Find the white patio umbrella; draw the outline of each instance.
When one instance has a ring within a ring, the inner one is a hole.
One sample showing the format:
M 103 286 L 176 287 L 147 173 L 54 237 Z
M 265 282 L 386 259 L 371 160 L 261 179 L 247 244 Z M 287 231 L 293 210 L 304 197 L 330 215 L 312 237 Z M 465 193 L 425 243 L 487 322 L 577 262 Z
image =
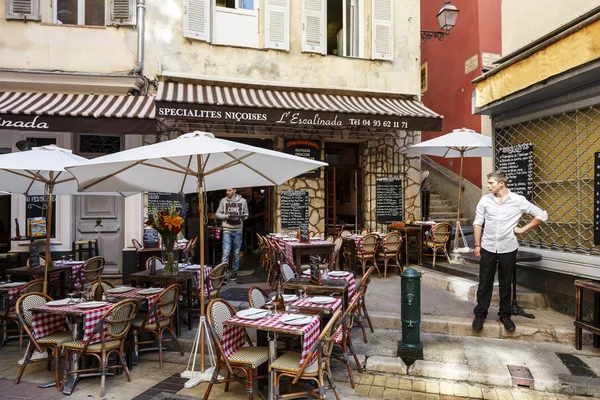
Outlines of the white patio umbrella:
M 492 156 L 492 145 L 491 138 L 478 133 L 473 130 L 465 128 L 452 130 L 452 132 L 430 140 L 416 144 L 409 148 L 406 153 L 412 155 L 429 155 L 447 158 L 460 158 L 459 180 L 458 191 L 458 207 L 455 238 L 455 252 L 458 248 L 458 236 L 460 228 L 460 212 L 461 192 L 463 176 L 463 161 L 465 157 L 488 157 Z
M 52 145 L 47 146 L 35 147 L 30 150 L 0 155 L 0 190 L 16 194 L 33 195 L 46 195 L 49 200 L 55 195 L 66 195 L 79 194 L 76 180 L 64 167 L 78 165 L 89 161 L 83 157 L 73 154 L 71 150 Z M 45 257 L 46 261 L 45 266 L 43 292 L 47 294 L 48 268 L 51 264 L 50 251 L 50 241 L 52 222 L 52 201 L 48 201 L 46 228 Z M 110 193 L 100 193 L 104 195 L 119 195 L 113 191 Z
M 328 165 L 325 163 L 217 138 L 211 133 L 196 131 L 171 140 L 128 150 L 94 159 L 84 165 L 80 165 L 67 169 L 77 178 L 81 191 L 148 191 L 182 193 L 198 193 L 200 213 L 204 212 L 204 191 L 208 191 L 239 187 L 279 185 L 296 176 L 313 169 Z M 201 368 L 204 372 L 204 318 L 204 290 L 200 290 L 200 324 Z M 204 267 L 204 218 L 199 218 L 200 265 Z M 201 288 L 205 287 L 201 273 Z

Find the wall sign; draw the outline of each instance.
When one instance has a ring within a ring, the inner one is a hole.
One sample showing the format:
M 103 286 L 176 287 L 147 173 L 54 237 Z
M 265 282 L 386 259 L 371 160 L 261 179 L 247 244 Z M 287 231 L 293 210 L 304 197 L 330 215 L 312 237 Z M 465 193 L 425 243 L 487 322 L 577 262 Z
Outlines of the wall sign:
M 281 193 L 281 225 L 283 229 L 297 228 L 304 225 L 308 225 L 308 211 L 309 195 L 307 190 L 283 190 Z
M 533 178 L 532 177 L 533 153 L 533 148 L 532 143 L 524 143 L 500 148 L 498 152 L 498 168 L 504 171 L 509 178 L 508 187 L 511 191 L 525 197 L 528 201 L 532 201 Z
M 316 160 L 321 161 L 321 147 L 319 142 L 310 140 L 294 139 L 286 139 L 284 143 L 284 151 L 285 153 L 312 160 Z M 297 176 L 297 178 L 321 178 L 321 168 L 317 168 Z
M 26 216 L 25 214 L 26 221 L 32 218 L 43 217 L 47 217 L 47 209 L 45 203 L 46 196 L 26 196 Z M 56 219 L 56 196 L 53 196 L 52 213 L 51 236 L 53 238 L 55 237 L 57 220 Z
M 258 124 L 272 126 L 280 125 L 285 126 L 310 126 L 324 129 L 357 127 L 389 129 L 440 131 L 442 126 L 442 118 L 411 117 L 398 115 L 357 114 L 313 111 L 305 111 L 258 108 L 246 108 L 222 105 L 218 106 L 195 104 L 163 102 L 157 101 L 156 106 L 156 118 L 199 119 L 235 123 Z
M 376 181 L 376 221 L 382 223 L 388 223 L 403 220 L 402 182 L 400 178 L 378 178 Z
M 174 202 L 177 210 L 181 210 L 183 206 L 183 195 L 176 193 L 154 192 L 148 192 L 148 206 L 153 205 L 156 209 L 161 210 L 171 206 Z
M 27 131 L 50 132 L 74 132 L 96 134 L 149 134 L 156 132 L 156 119 L 126 118 L 101 118 L 49 115 L 2 114 L 0 112 L 0 130 L 5 129 Z
M 594 201 L 593 205 L 594 209 L 594 245 L 600 245 L 600 152 L 596 152 L 594 156 L 595 163 L 594 164 Z
M 465 75 L 477 69 L 479 62 L 478 55 L 476 54 L 471 57 L 465 61 Z

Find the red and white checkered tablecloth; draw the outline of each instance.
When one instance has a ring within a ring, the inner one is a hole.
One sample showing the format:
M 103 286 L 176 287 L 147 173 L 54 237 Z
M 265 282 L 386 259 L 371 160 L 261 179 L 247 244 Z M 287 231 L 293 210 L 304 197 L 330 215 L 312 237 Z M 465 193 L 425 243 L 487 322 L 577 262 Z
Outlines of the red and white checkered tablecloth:
M 212 290 L 213 289 L 212 285 L 212 281 L 208 279 L 210 274 L 212 271 L 212 267 L 205 265 L 204 268 L 204 272 L 205 290 L 204 292 L 205 296 L 208 296 L 208 292 Z M 201 282 L 200 270 L 198 269 L 187 269 L 186 267 L 182 267 L 181 270 L 195 272 L 195 280 L 197 285 L 197 289 L 200 290 Z
M 352 297 L 355 292 L 356 288 L 356 284 L 354 275 L 351 271 L 347 275 L 343 276 L 335 276 L 329 275 L 325 278 L 323 279 L 336 279 L 345 280 L 349 282 L 348 291 L 348 299 L 352 298 Z M 310 277 L 311 276 L 303 273 L 301 276 L 302 278 L 309 279 Z
M 145 294 L 140 294 L 138 291 L 148 289 L 146 288 L 135 288 L 132 290 L 124 293 L 116 294 L 116 297 L 120 299 L 131 298 L 142 298 L 147 300 L 148 306 L 148 310 L 151 310 L 155 303 L 158 298 L 162 292 L 157 292 L 159 293 L 149 295 Z M 153 324 L 156 322 L 155 313 L 150 313 L 147 324 Z
M 83 260 L 82 262 L 75 264 L 77 263 L 72 263 L 70 264 L 71 268 L 71 277 L 74 287 L 80 287 L 83 285 L 82 284 L 81 280 L 86 278 L 81 276 L 81 272 L 80 272 L 84 264 Z
M 83 317 L 84 330 L 83 339 L 84 342 L 91 336 L 96 325 L 101 318 L 114 304 L 108 304 L 105 306 L 92 309 L 84 309 L 78 308 L 74 305 L 55 307 L 47 306 L 39 307 L 45 311 L 34 311 L 32 321 L 32 327 L 34 331 L 34 337 L 37 339 L 51 334 L 58 331 L 62 331 L 67 329 L 65 315 L 55 313 L 57 312 L 73 312 L 79 314 Z M 100 340 L 100 336 L 97 332 L 91 342 L 95 342 Z M 108 338 L 108 326 L 104 327 L 105 338 Z
M 315 303 L 311 302 L 311 298 L 310 297 L 306 299 L 299 299 L 292 302 L 290 304 L 297 307 L 306 307 L 330 310 L 331 314 L 335 313 L 337 311 L 342 309 L 342 299 L 336 299 L 331 303 Z
M 4 288 L 0 287 L 0 291 L 5 292 L 8 304 L 11 304 L 14 298 L 19 292 L 27 282 L 22 282 L 22 285 L 14 287 L 8 287 Z M 14 302 L 10 307 L 9 313 L 15 313 L 16 311 Z
M 267 317 L 256 320 L 251 320 L 235 317 L 235 316 L 227 320 L 229 322 L 243 324 L 245 327 L 237 326 L 233 326 L 228 324 L 224 325 L 222 344 L 225 356 L 228 358 L 244 345 L 245 341 L 245 331 L 244 327 L 250 328 L 254 328 L 267 331 L 271 328 L 275 328 L 287 331 L 292 334 L 302 333 L 302 353 L 299 366 L 301 366 L 311 350 L 313 345 L 317 340 L 320 334 L 320 319 L 316 316 L 311 316 L 311 323 L 301 326 L 288 325 L 278 321 L 280 317 L 287 314 L 283 313 L 277 313 L 272 317 Z M 311 362 L 316 358 L 317 354 L 315 353 Z

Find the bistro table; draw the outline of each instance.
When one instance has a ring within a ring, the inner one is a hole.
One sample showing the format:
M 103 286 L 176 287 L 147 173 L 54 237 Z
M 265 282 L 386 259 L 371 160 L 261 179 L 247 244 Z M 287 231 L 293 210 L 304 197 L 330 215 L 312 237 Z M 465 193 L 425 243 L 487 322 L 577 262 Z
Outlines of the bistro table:
M 246 335 L 245 328 L 252 328 L 270 333 L 269 338 L 269 364 L 273 363 L 277 356 L 277 333 L 300 336 L 302 344 L 302 351 L 299 365 L 302 365 L 320 334 L 320 318 L 317 316 L 310 316 L 310 322 L 305 325 L 289 325 L 279 321 L 280 317 L 290 313 L 280 313 L 276 312 L 272 315 L 255 320 L 249 320 L 235 316 L 225 321 L 223 331 L 223 350 L 225 357 L 229 357 L 236 351 L 244 345 Z M 273 400 L 273 374 L 269 371 L 269 390 L 268 399 Z M 317 356 L 316 352 L 313 357 Z
M 83 342 L 89 339 L 93 333 L 95 327 L 105 313 L 114 305 L 109 303 L 100 307 L 89 309 L 78 308 L 78 303 L 62 306 L 51 306 L 45 305 L 41 307 L 32 308 L 32 327 L 35 339 L 49 335 L 55 332 L 66 330 L 67 326 L 66 321 L 68 321 L 72 328 L 72 336 L 74 340 L 79 339 L 80 333 L 79 329 L 79 324 L 83 324 Z M 70 395 L 74 389 L 79 379 L 79 374 L 72 374 L 64 384 L 63 394 Z M 96 333 L 92 341 L 100 341 L 100 334 Z M 109 337 L 108 326 L 104 326 L 105 337 Z M 74 364 L 74 369 L 78 369 L 78 365 Z M 75 354 L 72 361 L 76 360 Z M 42 386 L 46 387 L 46 383 Z
M 66 284 L 68 277 L 68 273 L 72 268 L 73 266 L 69 264 L 65 265 L 53 265 L 48 267 L 48 273 L 49 281 L 52 274 L 59 274 L 59 282 L 60 295 L 63 299 L 66 295 Z M 26 277 L 30 279 L 35 276 L 44 276 L 44 266 L 34 267 L 34 268 L 25 266 L 25 267 L 14 268 L 7 270 L 7 274 L 13 276 L 22 276 Z
M 403 243 L 405 251 L 405 266 L 409 266 L 409 252 L 413 251 L 417 251 L 417 259 L 418 265 L 422 265 L 423 243 L 423 232 L 424 226 L 419 224 L 420 225 L 406 225 L 402 227 L 390 227 L 389 231 L 395 230 L 402 234 L 403 238 Z M 409 248 L 409 242 L 411 237 L 415 239 L 416 243 L 417 249 L 411 250 Z
M 308 290 L 311 294 L 320 293 L 330 294 L 335 293 L 342 296 L 343 304 L 343 311 L 345 311 L 349 303 L 349 289 L 351 285 L 350 282 L 344 279 L 322 279 L 323 285 L 319 286 L 311 283 L 305 277 L 301 277 L 297 278 L 292 278 L 282 284 L 282 289 L 288 293 L 295 293 L 299 290 Z
M 276 235 L 270 235 L 271 239 L 276 240 L 280 247 L 284 250 L 287 261 L 293 269 L 294 267 L 299 275 L 302 271 L 302 267 L 301 260 L 302 256 L 313 255 L 323 255 L 328 256 L 329 264 L 329 269 L 333 270 L 334 264 L 334 257 L 335 245 L 334 243 L 318 239 L 311 239 L 305 243 L 293 238 L 284 237 Z
M 14 282 L 12 283 L 5 283 L 4 285 L 0 285 L 0 303 L 2 307 L 2 312 L 8 309 L 7 315 L 15 312 L 15 307 L 16 301 L 15 297 L 27 282 Z M 0 349 L 4 344 L 8 337 L 8 333 L 6 331 L 8 328 L 8 322 L 3 318 L 0 328 L 4 332 L 0 338 Z
M 187 294 L 187 302 L 186 307 L 188 316 L 188 323 L 187 321 L 188 330 L 192 329 L 193 316 L 192 307 L 192 285 L 195 271 L 178 271 L 177 275 L 165 275 L 164 270 L 157 270 L 154 275 L 149 273 L 151 272 L 147 270 L 131 274 L 130 277 L 131 285 L 135 287 L 139 285 L 166 287 L 173 284 L 180 284 L 185 282 Z M 177 315 L 176 334 L 180 336 L 181 327 L 180 326 L 181 322 L 180 313 L 186 310 L 180 310 L 179 305 L 176 311 Z

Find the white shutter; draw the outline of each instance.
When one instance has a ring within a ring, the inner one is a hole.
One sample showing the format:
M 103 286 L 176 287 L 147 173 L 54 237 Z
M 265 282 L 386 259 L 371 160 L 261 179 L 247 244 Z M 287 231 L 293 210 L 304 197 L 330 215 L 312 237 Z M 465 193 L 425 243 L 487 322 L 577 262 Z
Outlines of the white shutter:
M 39 0 L 6 0 L 6 19 L 33 20 L 40 20 L 39 7 Z
M 303 0 L 303 11 L 302 20 L 303 24 L 302 43 L 302 52 L 312 52 L 326 54 L 326 31 L 325 27 L 326 15 L 326 11 L 325 0 Z
M 132 26 L 136 25 L 136 15 L 137 9 L 136 0 L 110 0 L 110 24 L 119 25 L 130 25 Z
M 372 34 L 372 59 L 385 60 L 393 60 L 394 35 L 393 26 L 393 0 L 373 0 L 373 8 L 372 13 L 373 19 L 371 36 Z
M 268 48 L 289 51 L 290 23 L 290 0 L 265 0 L 265 23 L 266 27 L 265 32 L 265 48 Z
M 210 0 L 184 0 L 184 23 L 183 36 L 188 38 L 200 40 L 209 42 L 210 36 Z

